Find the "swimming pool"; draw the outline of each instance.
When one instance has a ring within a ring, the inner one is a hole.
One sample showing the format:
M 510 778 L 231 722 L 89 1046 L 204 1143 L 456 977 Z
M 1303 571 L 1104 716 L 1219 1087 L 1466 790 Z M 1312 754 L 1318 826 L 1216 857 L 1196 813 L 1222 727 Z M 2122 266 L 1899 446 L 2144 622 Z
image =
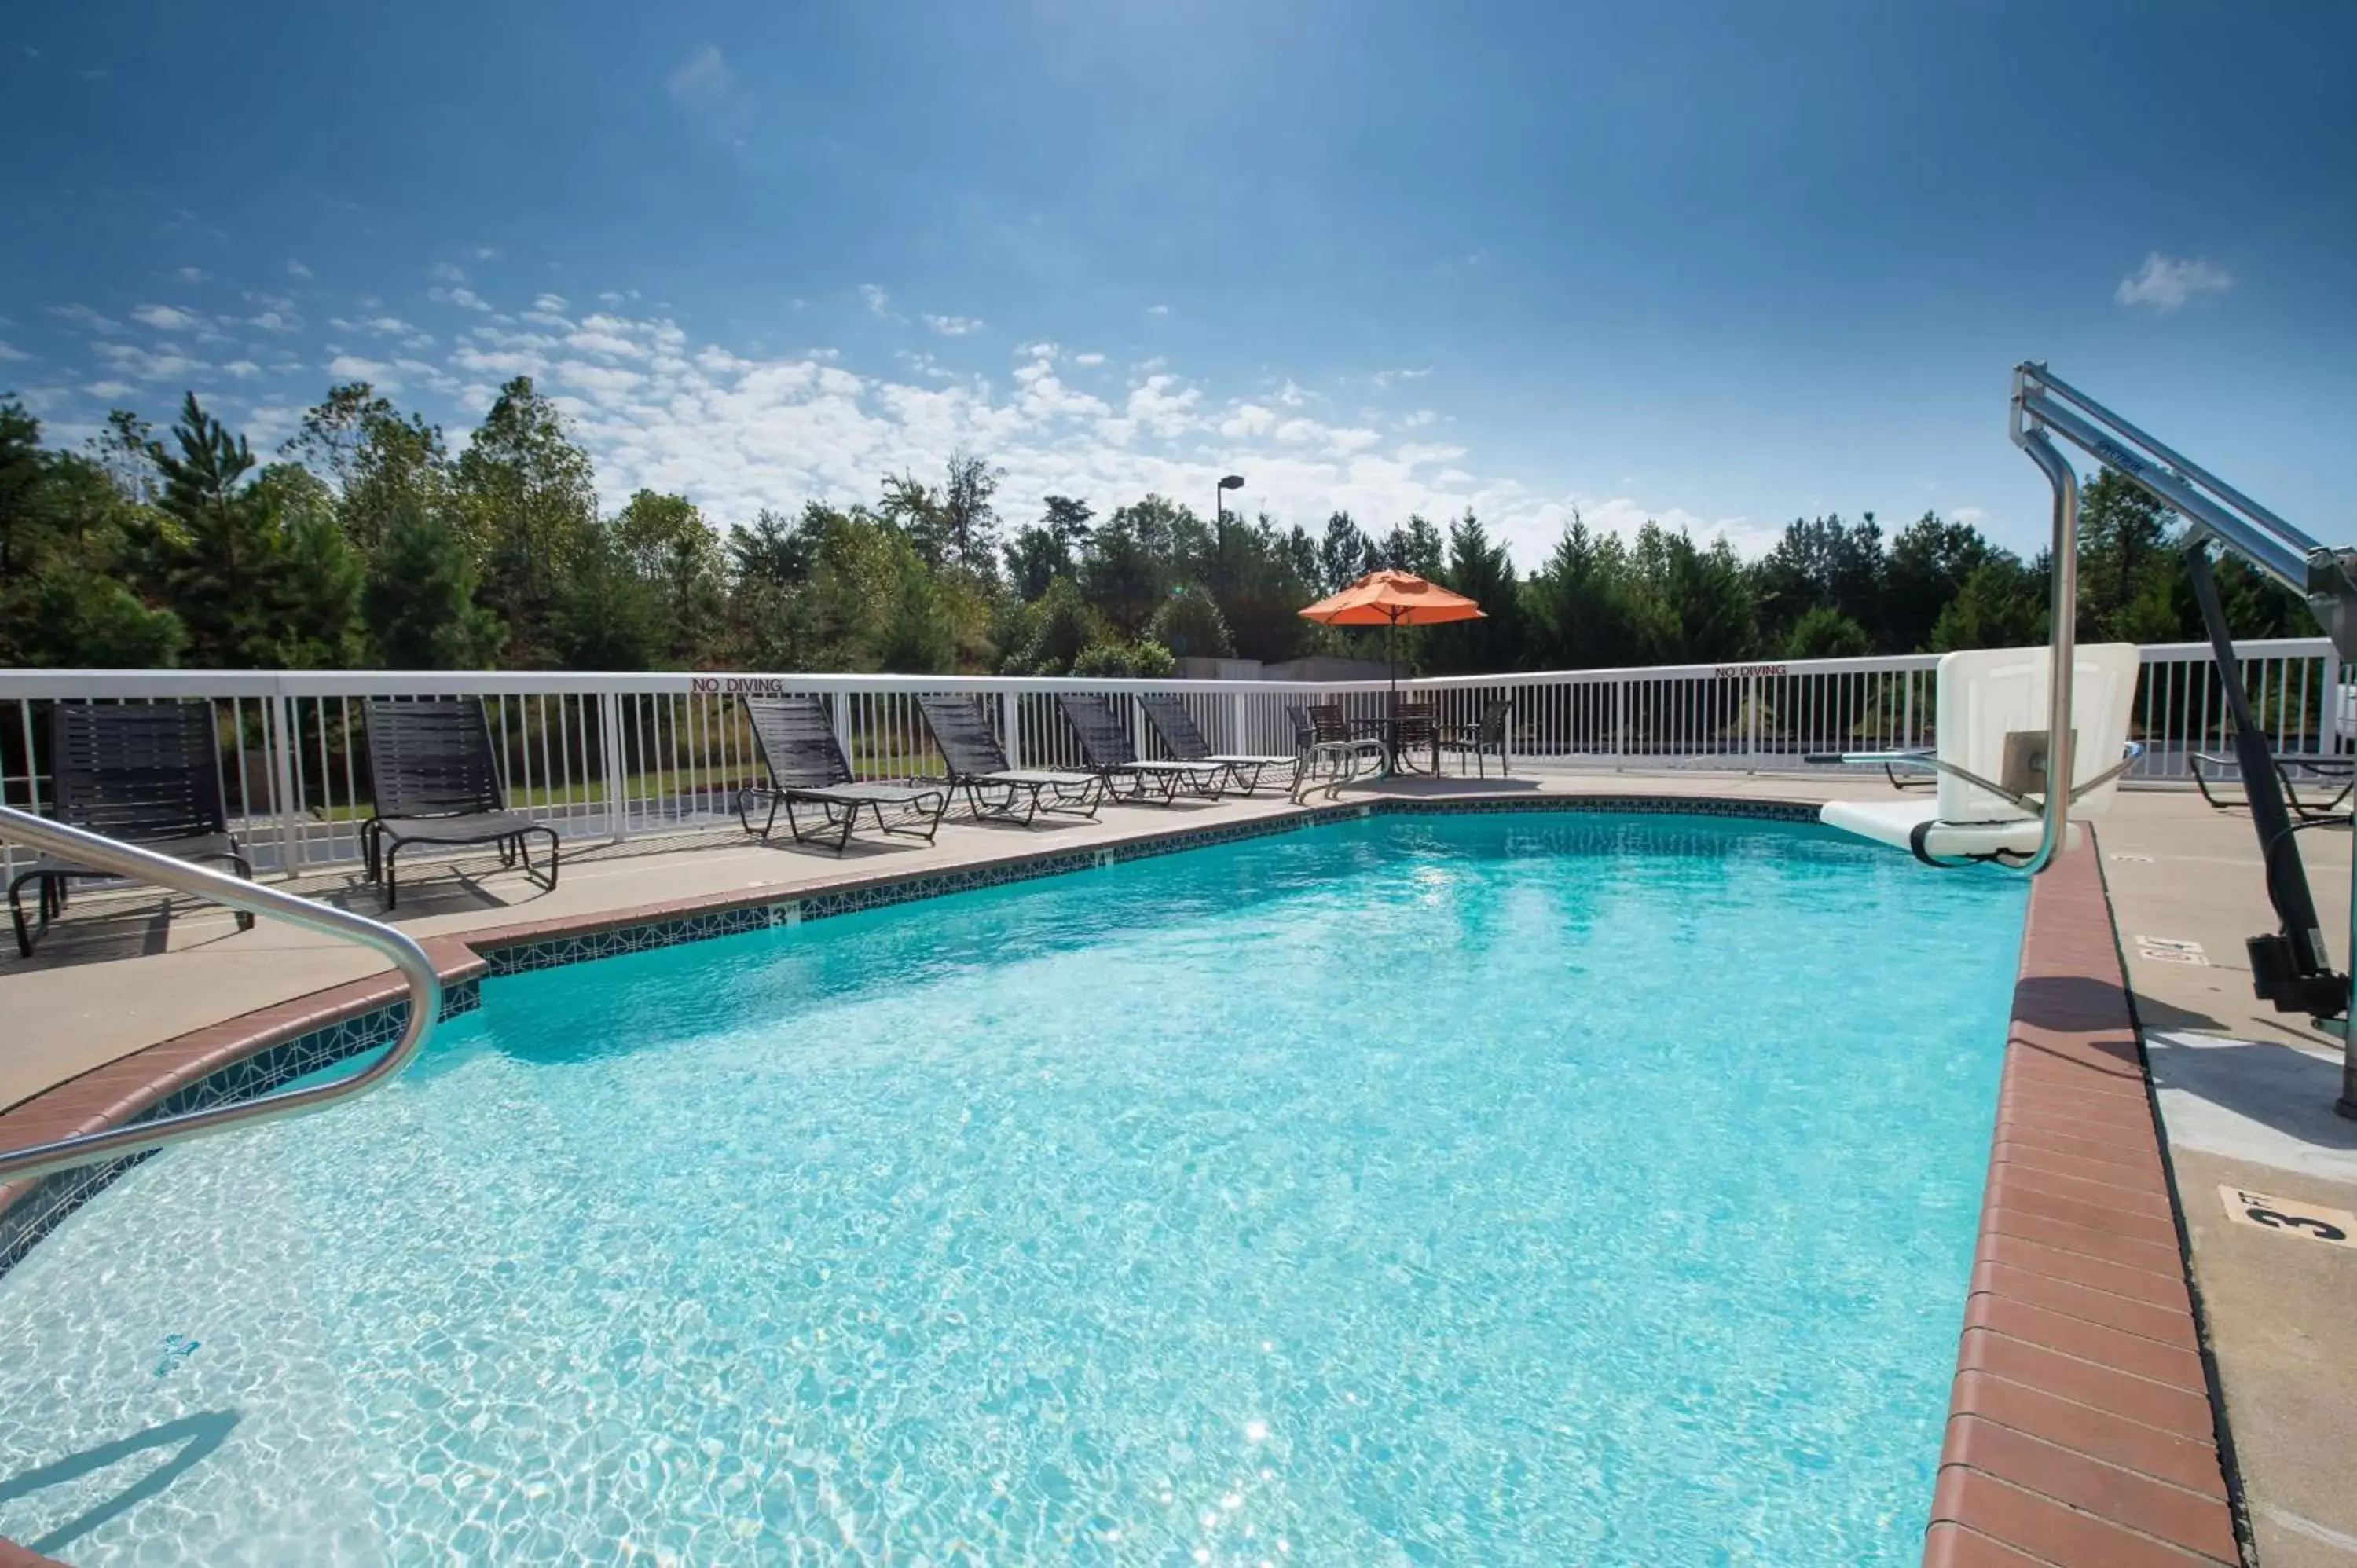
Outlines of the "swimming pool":
M 0 1534 L 81 1563 L 421 1561 L 1434 1563 L 1908 1562 L 1920 1553 L 1977 1218 L 2025 890 L 2001 875 L 1941 875 L 1814 828 L 1706 818 L 1518 814 L 1371 820 L 498 981 L 404 1080 L 349 1108 L 184 1147 L 132 1171 L 0 1279 Z

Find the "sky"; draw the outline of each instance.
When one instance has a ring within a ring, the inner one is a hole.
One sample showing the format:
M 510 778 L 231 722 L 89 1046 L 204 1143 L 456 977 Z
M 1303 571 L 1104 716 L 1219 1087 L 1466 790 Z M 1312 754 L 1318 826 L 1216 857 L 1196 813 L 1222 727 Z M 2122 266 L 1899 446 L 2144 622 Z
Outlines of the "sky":
M 1793 516 L 1873 511 L 1889 528 L 1933 509 L 2031 553 L 2047 526 L 2044 482 L 2005 436 L 2009 369 L 2034 358 L 2319 536 L 2357 543 L 2343 457 L 2357 413 L 2357 101 L 2346 89 L 2357 6 L 2326 0 L 2244 9 L 2181 0 L 1430 5 L 1424 0 L 859 0 L 649 5 L 576 0 L 192 7 L 132 1 L 0 15 L 0 86 L 11 145 L 0 178 L 0 376 L 62 442 L 83 439 L 114 406 L 167 424 L 188 389 L 272 451 L 331 383 L 363 378 L 463 440 L 503 380 L 525 372 L 563 402 L 612 506 L 640 486 L 687 493 L 719 527 L 769 506 L 873 499 L 885 473 L 934 474 L 960 448 L 1003 467 L 1002 514 L 1019 524 L 1054 492 L 1108 508 L 1156 489 L 1209 512 L 1218 475 L 1243 474 L 1244 505 L 1316 528 L 1338 507 L 1372 527 L 1473 510 L 1534 565 L 1574 513 L 1625 533 L 1650 517 L 1759 551 Z

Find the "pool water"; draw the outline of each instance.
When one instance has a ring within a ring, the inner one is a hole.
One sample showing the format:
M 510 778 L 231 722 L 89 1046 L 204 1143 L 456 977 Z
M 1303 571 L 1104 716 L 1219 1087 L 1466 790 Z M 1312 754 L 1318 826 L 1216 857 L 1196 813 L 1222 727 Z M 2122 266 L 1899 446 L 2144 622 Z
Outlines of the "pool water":
M 1919 1556 L 1970 1265 L 2025 889 L 2002 873 L 1940 873 L 1813 828 L 1714 818 L 1523 815 L 1374 819 L 495 982 L 402 1081 L 349 1107 L 184 1147 L 145 1164 L 76 1214 L 0 1283 L 0 1534 L 87 1566 L 119 1563 L 1867 1563 Z

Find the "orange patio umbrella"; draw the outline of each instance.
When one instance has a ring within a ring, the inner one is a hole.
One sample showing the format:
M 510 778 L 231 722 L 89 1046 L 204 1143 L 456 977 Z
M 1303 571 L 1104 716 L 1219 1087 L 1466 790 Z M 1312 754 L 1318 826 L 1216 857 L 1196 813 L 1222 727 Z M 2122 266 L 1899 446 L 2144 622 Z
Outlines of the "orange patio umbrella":
M 1396 705 L 1396 668 L 1392 657 L 1392 630 L 1399 626 L 1437 624 L 1486 617 L 1477 603 L 1409 573 L 1381 569 L 1364 576 L 1340 591 L 1299 611 L 1300 616 L 1324 624 L 1341 626 L 1385 626 L 1387 662 L 1391 667 L 1392 699 Z

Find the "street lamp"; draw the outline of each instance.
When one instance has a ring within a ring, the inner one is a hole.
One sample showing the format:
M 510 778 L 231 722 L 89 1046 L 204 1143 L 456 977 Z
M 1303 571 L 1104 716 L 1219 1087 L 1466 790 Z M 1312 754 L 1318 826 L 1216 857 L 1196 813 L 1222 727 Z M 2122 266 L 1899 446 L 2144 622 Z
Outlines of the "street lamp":
M 1215 493 L 1216 522 L 1223 522 L 1225 515 L 1224 493 L 1230 490 L 1241 489 L 1245 482 L 1244 477 L 1237 475 L 1228 475 L 1218 479 Z

